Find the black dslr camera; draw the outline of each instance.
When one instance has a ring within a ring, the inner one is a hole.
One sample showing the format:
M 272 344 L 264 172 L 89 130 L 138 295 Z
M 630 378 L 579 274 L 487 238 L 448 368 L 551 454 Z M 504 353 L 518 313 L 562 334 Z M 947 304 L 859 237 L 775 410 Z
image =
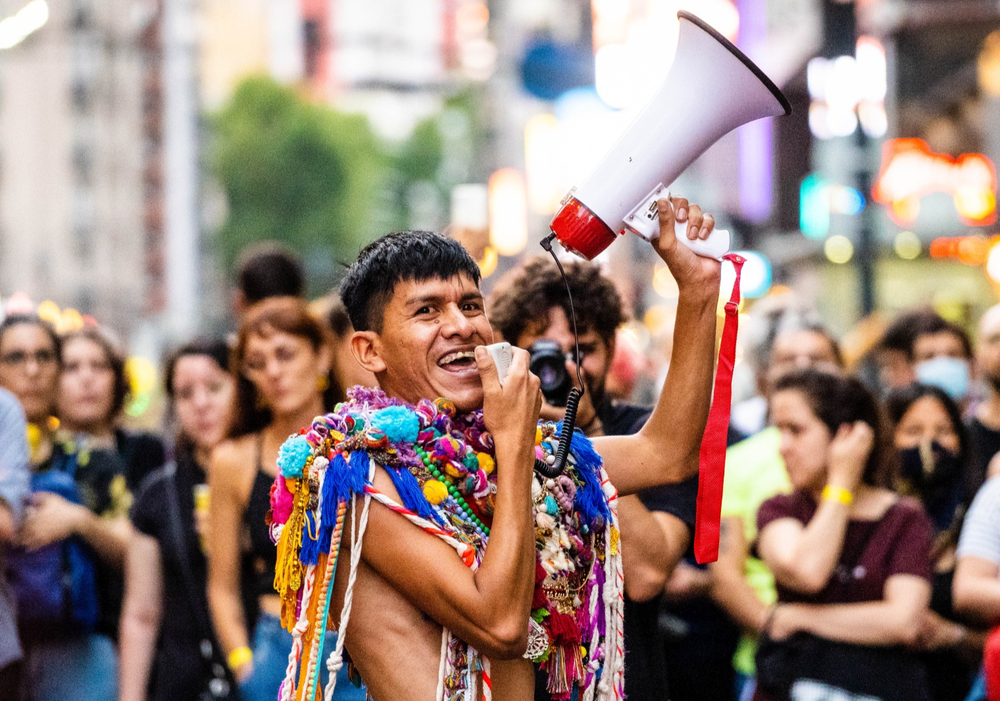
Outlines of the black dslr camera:
M 572 380 L 566 368 L 566 361 L 567 357 L 558 343 L 548 339 L 539 339 L 529 349 L 530 357 L 529 368 L 540 380 L 540 387 L 547 403 L 553 406 L 561 407 L 566 405 L 570 390 L 573 386 Z

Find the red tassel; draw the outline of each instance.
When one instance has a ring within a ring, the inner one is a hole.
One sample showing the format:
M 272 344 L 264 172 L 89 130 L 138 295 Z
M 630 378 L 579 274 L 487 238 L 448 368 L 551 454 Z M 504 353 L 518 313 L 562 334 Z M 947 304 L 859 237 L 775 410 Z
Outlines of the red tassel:
M 531 609 L 535 610 L 540 608 L 547 609 L 549 604 L 547 597 L 542 586 L 542 584 L 547 574 L 541 564 L 536 562 L 536 567 L 535 586 L 534 588 Z
M 561 613 L 554 610 L 548 618 L 548 628 L 554 644 L 563 644 L 567 645 L 574 644 L 578 646 L 581 640 L 579 628 L 574 618 L 566 614 Z

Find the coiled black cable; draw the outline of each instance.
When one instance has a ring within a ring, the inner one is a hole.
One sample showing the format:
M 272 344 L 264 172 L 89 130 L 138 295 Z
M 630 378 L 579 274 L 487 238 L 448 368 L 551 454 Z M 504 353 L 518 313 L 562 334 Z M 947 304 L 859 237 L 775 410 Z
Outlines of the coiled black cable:
M 556 238 L 555 233 L 551 233 L 540 242 L 542 247 L 552 255 L 566 288 L 569 304 L 575 343 L 575 361 L 578 386 L 571 389 L 567 400 L 560 438 L 554 461 L 551 465 L 546 462 L 536 458 L 534 469 L 546 477 L 553 478 L 561 474 L 567 463 L 571 446 L 572 437 L 575 430 L 576 417 L 579 404 L 585 391 L 581 370 L 581 359 L 579 345 L 579 338 L 575 313 L 570 286 L 560 261 L 552 248 L 552 241 Z

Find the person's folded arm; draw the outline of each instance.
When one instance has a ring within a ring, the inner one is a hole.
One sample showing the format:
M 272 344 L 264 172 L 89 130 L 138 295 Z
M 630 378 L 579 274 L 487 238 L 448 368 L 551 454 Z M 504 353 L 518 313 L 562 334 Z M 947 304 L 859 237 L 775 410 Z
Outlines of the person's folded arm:
M 891 576 L 886 580 L 883 600 L 870 602 L 842 604 L 780 604 L 772 615 L 768 630 L 772 637 L 780 640 L 800 630 L 829 640 L 862 645 L 886 646 L 901 645 L 912 646 L 917 642 L 924 613 L 928 610 L 932 586 L 926 579 L 913 575 L 899 574 Z

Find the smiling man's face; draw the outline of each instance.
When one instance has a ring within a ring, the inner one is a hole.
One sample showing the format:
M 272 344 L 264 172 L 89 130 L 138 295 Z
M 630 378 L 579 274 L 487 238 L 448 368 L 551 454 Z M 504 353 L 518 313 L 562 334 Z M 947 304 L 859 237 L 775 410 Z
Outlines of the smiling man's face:
M 474 355 L 474 347 L 493 343 L 492 330 L 485 314 L 483 297 L 475 283 L 466 275 L 460 274 L 446 279 L 434 278 L 420 281 L 408 280 L 397 283 L 385 308 L 381 332 L 374 337 L 375 371 L 382 389 L 391 395 L 415 404 L 418 400 L 444 397 L 453 401 L 462 413 L 482 407 L 483 391 Z

